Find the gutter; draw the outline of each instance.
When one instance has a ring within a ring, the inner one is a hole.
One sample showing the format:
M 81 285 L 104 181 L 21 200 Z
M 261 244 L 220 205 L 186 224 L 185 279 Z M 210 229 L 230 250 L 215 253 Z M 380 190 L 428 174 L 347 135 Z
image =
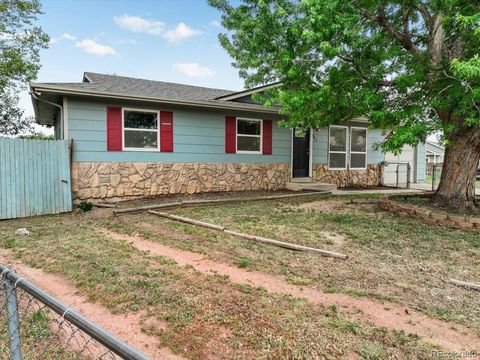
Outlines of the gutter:
M 230 110 L 249 111 L 260 112 L 274 114 L 279 114 L 279 109 L 271 109 L 265 108 L 261 109 L 242 106 L 231 106 L 234 104 L 221 104 L 223 103 L 214 104 L 207 102 L 198 102 L 177 100 L 131 95 L 121 95 L 113 93 L 87 90 L 73 90 L 68 88 L 56 87 L 40 86 L 36 87 L 35 84 L 31 84 L 32 91 L 37 91 L 82 96 L 99 97 L 103 98 L 107 97 L 115 99 L 126 100 L 133 100 L 160 103 L 166 103 L 176 105 L 182 105 L 205 108 L 222 109 Z
M 40 94 L 37 95 L 36 90 L 32 90 L 34 91 L 30 91 L 30 95 L 36 100 L 53 106 L 58 108 L 60 111 L 60 138 L 63 139 L 64 139 L 63 127 L 64 127 L 63 111 L 63 107 L 60 105 L 38 97 Z

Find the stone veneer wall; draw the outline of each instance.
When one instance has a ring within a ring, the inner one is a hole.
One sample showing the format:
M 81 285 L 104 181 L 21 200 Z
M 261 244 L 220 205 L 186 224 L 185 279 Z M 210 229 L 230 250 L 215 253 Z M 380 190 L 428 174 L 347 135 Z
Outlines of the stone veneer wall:
M 74 198 L 78 200 L 106 198 L 136 197 L 184 193 L 190 194 L 204 192 L 256 190 L 273 190 L 284 189 L 291 176 L 290 164 L 275 164 L 259 163 L 247 164 L 179 163 L 140 163 L 124 162 L 120 163 L 98 162 L 74 162 L 72 168 L 72 186 Z
M 381 183 L 381 164 L 368 164 L 366 170 L 329 170 L 327 164 L 313 164 L 312 175 L 316 181 L 334 184 L 339 188 L 348 187 L 368 187 L 379 186 Z

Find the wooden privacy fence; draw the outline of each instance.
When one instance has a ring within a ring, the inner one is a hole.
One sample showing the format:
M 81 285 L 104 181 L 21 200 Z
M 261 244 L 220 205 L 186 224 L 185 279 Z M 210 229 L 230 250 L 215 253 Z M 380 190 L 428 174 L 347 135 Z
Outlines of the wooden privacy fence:
M 70 160 L 69 143 L 65 140 L 58 141 L 0 138 L 0 219 L 7 219 L 25 217 L 36 215 L 53 214 L 72 211 L 72 200 L 70 170 Z

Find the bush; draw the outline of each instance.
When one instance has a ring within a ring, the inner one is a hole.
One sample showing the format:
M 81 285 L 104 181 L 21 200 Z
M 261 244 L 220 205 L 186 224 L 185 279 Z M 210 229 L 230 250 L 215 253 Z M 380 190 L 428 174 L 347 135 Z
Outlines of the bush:
M 92 209 L 93 205 L 92 203 L 87 201 L 84 201 L 80 203 L 79 208 L 84 212 L 90 211 Z

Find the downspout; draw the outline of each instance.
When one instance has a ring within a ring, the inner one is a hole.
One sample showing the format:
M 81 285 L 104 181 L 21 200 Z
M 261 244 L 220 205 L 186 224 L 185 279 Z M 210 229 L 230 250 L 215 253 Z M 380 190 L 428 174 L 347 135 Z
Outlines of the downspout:
M 53 102 L 51 102 L 47 100 L 39 98 L 35 91 L 31 91 L 30 93 L 32 97 L 38 101 L 40 101 L 48 104 L 58 108 L 60 111 L 60 139 L 64 140 L 64 133 L 63 129 L 64 125 L 63 112 L 63 107 L 60 105 Z
M 60 105 L 49 101 L 44 99 L 39 99 L 40 94 L 36 95 L 35 91 L 31 91 L 30 93 L 32 97 L 38 101 L 40 101 L 51 105 L 58 108 L 60 111 L 60 139 L 64 141 L 64 133 L 63 129 L 64 125 L 64 120 L 63 107 Z M 72 151 L 72 144 L 70 144 L 70 160 L 69 167 L 70 165 L 69 173 L 70 177 L 69 179 L 70 185 L 71 201 L 72 209 L 73 207 L 73 198 L 74 200 L 73 192 L 73 188 L 72 183 L 73 185 L 72 163 L 72 159 L 73 159 L 71 151 Z

